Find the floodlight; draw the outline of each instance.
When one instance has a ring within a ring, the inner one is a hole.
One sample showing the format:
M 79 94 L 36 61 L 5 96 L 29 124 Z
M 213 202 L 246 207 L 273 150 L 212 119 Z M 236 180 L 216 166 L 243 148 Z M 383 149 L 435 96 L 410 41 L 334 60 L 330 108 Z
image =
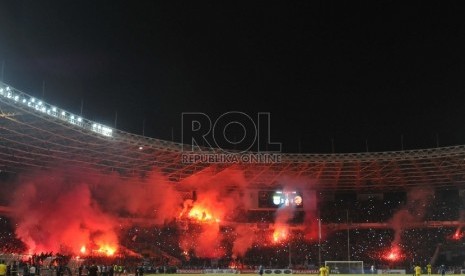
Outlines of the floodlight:
M 81 117 L 72 114 L 67 112 L 56 107 L 50 105 L 43 101 L 30 96 L 22 92 L 8 86 L 0 87 L 0 96 L 11 100 L 17 102 L 21 102 L 29 107 L 34 110 L 42 112 L 51 116 L 57 117 L 60 114 L 59 118 L 69 123 L 77 125 L 84 128 L 89 129 L 93 131 L 108 137 L 112 137 L 112 129 L 108 127 L 99 124 L 88 121 Z M 86 121 L 88 123 L 83 123 Z

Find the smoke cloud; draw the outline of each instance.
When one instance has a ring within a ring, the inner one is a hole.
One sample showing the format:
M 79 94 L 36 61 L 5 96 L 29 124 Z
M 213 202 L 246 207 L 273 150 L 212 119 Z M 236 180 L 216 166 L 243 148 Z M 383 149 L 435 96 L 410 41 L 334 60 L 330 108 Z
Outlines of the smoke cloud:
M 186 220 L 198 223 L 196 227 L 180 228 L 179 244 L 182 250 L 193 253 L 198 257 L 216 258 L 224 256 L 227 252 L 223 242 L 226 236 L 233 237 L 232 252 L 235 257 L 243 256 L 253 245 L 257 238 L 254 227 L 247 225 L 234 225 L 234 221 L 243 220 L 247 210 L 257 205 L 257 199 L 249 191 L 254 188 L 247 182 L 243 171 L 237 168 L 219 169 L 212 166 L 177 183 L 171 182 L 161 173 L 156 170 L 143 179 L 122 179 L 118 174 L 82 175 L 76 169 L 60 168 L 53 171 L 40 171 L 27 178 L 20 177 L 16 182 L 14 195 L 9 203 L 13 210 L 13 218 L 17 226 L 16 234 L 27 246 L 29 253 L 52 252 L 68 252 L 76 255 L 87 254 L 95 251 L 111 255 L 120 247 L 118 236 L 122 225 L 136 223 L 137 219 L 143 218 L 152 225 L 161 225 L 175 221 Z M 317 236 L 315 215 L 316 205 L 315 193 L 306 193 L 309 183 L 300 179 L 283 179 L 279 181 L 285 189 L 296 189 L 303 192 L 306 230 L 309 237 Z M 289 234 L 289 220 L 293 218 L 294 208 L 284 208 L 277 210 L 274 228 L 284 229 Z M 222 231 L 222 225 L 231 225 L 235 235 L 225 235 Z M 195 192 L 195 197 L 186 199 L 185 194 Z
M 419 222 L 424 218 L 429 204 L 433 197 L 434 193 L 433 189 L 426 187 L 421 188 L 415 188 L 411 190 L 407 193 L 407 200 L 404 206 L 397 211 L 389 222 L 394 231 L 394 238 L 392 243 L 392 247 L 398 247 L 401 242 L 401 237 L 406 223 Z

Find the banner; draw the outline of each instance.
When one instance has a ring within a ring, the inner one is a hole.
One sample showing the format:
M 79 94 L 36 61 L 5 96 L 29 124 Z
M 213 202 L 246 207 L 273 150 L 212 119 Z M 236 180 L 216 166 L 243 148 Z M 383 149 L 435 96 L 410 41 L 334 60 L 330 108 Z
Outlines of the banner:
M 201 269 L 177 269 L 176 273 L 181 274 L 202 274 L 203 272 L 203 270 Z
M 293 269 L 292 272 L 292 274 L 319 274 L 319 271 L 315 269 L 313 270 L 306 269 L 304 270 L 297 270 Z
M 292 274 L 292 270 L 290 269 L 264 269 L 264 274 L 272 274 L 276 275 L 281 274 L 287 275 L 285 274 Z
M 239 270 L 233 269 L 177 269 L 177 274 L 254 274 L 258 275 L 259 271 L 256 269 L 243 269 Z M 285 269 L 264 269 L 264 275 L 277 275 L 300 274 L 319 274 L 319 271 L 314 269 L 315 270 L 303 269 L 299 270 Z
M 237 270 L 233 269 L 205 269 L 203 270 L 205 274 L 236 274 L 237 272 Z
M 298 270 L 290 269 L 264 269 L 264 275 L 274 275 L 301 274 L 319 274 L 319 270 L 313 269 L 296 269 Z M 259 270 L 245 269 L 241 269 L 240 273 L 245 274 L 259 274 Z
M 404 269 L 395 269 L 379 270 L 378 268 L 378 274 L 406 274 L 406 270 Z

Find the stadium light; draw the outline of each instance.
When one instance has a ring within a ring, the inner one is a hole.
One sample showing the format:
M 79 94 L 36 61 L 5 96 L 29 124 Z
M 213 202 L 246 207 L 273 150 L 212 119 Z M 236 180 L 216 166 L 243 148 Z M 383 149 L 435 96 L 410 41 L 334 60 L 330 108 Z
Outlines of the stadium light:
M 9 86 L 4 83 L 0 82 L 0 98 L 6 99 L 6 101 L 10 101 L 14 104 L 17 104 L 25 106 L 29 108 L 33 111 L 39 112 L 55 118 L 61 119 L 63 121 L 83 128 L 102 135 L 108 137 L 113 137 L 113 129 L 107 126 L 87 120 L 64 110 L 51 105 L 41 100 L 35 98 L 25 93 L 13 88 Z

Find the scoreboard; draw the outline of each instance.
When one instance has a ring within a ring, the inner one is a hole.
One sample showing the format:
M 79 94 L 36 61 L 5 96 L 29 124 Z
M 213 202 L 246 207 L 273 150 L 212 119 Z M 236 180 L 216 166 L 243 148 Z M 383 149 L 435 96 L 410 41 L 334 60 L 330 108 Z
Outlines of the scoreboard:
M 259 191 L 258 208 L 278 208 L 286 206 L 289 206 L 297 208 L 303 208 L 303 198 L 301 193 L 297 191 L 281 191 Z

